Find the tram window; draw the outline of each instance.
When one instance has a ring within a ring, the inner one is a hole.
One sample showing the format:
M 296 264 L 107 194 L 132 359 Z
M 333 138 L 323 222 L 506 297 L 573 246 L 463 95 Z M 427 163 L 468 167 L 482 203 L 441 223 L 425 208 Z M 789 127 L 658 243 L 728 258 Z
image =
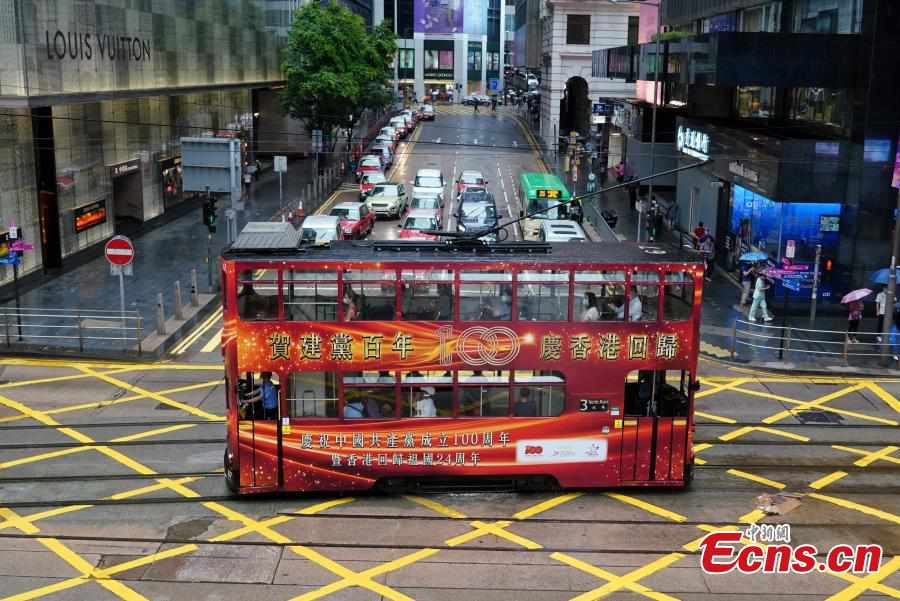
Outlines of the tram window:
M 395 284 L 387 282 L 377 283 L 366 282 L 368 283 L 355 284 L 351 289 L 346 282 L 344 287 L 345 307 L 345 319 L 348 314 L 347 309 L 348 292 L 352 296 L 357 320 L 372 321 L 389 321 L 395 319 L 396 307 Z
M 507 384 L 509 381 L 509 372 L 500 370 L 460 370 L 458 373 L 458 380 L 461 385 L 472 384 L 490 383 L 495 384 Z
M 449 321 L 453 319 L 454 286 L 452 282 L 443 283 L 437 282 L 404 282 L 403 287 L 402 314 L 404 319 L 409 320 Z
M 395 389 L 393 385 L 377 387 L 369 386 L 344 386 L 344 419 L 364 418 L 368 419 L 391 418 L 395 416 Z
M 459 416 L 468 417 L 501 417 L 509 415 L 509 386 L 466 386 L 460 388 L 459 409 Z
M 449 386 L 405 386 L 401 386 L 402 417 L 408 418 L 453 417 L 453 388 Z
M 277 273 L 273 270 L 266 270 L 258 274 L 263 277 L 254 277 L 253 270 L 244 270 L 241 274 L 238 287 L 237 302 L 240 318 L 245 321 L 274 320 L 278 318 L 277 297 Z
M 541 416 L 556 416 L 562 413 L 565 403 L 564 375 L 560 372 L 554 371 L 528 370 L 518 370 L 514 373 L 515 383 L 513 390 L 514 399 L 513 415 L 520 417 Z
M 292 321 L 336 321 L 338 300 L 337 272 L 303 272 L 291 270 L 285 270 L 283 274 L 282 296 L 285 309 L 285 319 Z
M 518 370 L 514 372 L 515 384 L 556 384 L 561 385 L 565 383 L 565 378 L 562 372 L 555 371 L 535 370 Z
M 511 284 L 505 284 L 485 282 L 481 283 L 460 283 L 460 319 L 466 321 L 509 321 L 511 316 Z
M 691 379 L 690 373 L 686 371 L 646 370 L 639 370 L 628 375 L 625 384 L 625 415 L 630 416 L 661 417 L 682 417 L 687 415 L 689 402 L 688 395 Z
M 289 375 L 288 406 L 291 418 L 312 417 L 337 418 L 338 414 L 337 408 L 338 394 L 337 375 L 333 372 L 294 372 Z
M 518 308 L 518 320 L 541 321 L 566 321 L 568 317 L 569 283 L 569 272 L 537 271 L 524 271 L 519 273 L 517 286 Z
M 635 271 L 632 275 L 632 285 L 629 298 L 629 312 L 628 321 L 656 321 L 658 310 L 658 299 L 660 274 L 655 271 Z M 637 308 L 638 304 L 634 299 L 636 295 L 640 302 L 640 315 L 638 315 Z
M 622 321 L 625 317 L 617 310 L 624 303 L 624 284 L 575 284 L 575 294 L 574 317 L 576 321 Z
M 274 420 L 279 418 L 279 400 L 280 385 L 278 375 L 271 372 L 246 372 L 245 377 L 238 380 L 237 386 L 238 410 L 240 419 L 261 420 Z
M 693 280 L 689 272 L 667 272 L 665 278 L 666 283 L 664 296 L 663 319 L 669 321 L 683 321 L 691 318 L 694 296 L 694 289 Z
M 451 385 L 453 381 L 452 372 L 448 370 L 441 370 L 437 371 L 413 371 L 401 373 L 401 384 L 408 385 L 440 384 Z
M 574 276 L 575 282 L 600 282 L 602 283 L 617 282 L 625 283 L 625 271 L 607 270 L 601 270 L 599 271 L 576 271 Z

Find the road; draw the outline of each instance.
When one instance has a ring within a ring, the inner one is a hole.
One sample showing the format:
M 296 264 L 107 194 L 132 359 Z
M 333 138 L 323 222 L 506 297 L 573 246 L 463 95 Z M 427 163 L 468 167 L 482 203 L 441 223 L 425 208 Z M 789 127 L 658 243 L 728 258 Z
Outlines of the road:
M 144 363 L 0 358 L 0 600 L 286 600 L 290 599 L 539 601 L 642 598 L 714 601 L 900 598 L 900 435 L 900 380 L 769 374 L 701 360 L 695 443 L 698 457 L 694 484 L 686 491 L 634 490 L 521 493 L 499 490 L 454 494 L 438 491 L 422 496 L 291 496 L 236 499 L 227 494 L 222 475 L 224 382 L 218 347 L 221 317 L 215 313 L 186 337 L 170 362 Z M 488 177 L 502 213 L 517 214 L 514 180 L 519 170 L 541 168 L 512 115 L 471 114 L 471 109 L 455 108 L 441 113 L 404 144 L 392 178 L 408 182 L 419 168 L 439 166 L 449 181 L 464 168 L 480 169 Z M 698 540 L 710 531 L 758 524 L 790 523 L 793 544 L 813 543 L 822 551 L 837 543 L 883 545 L 885 558 L 879 572 L 868 576 L 816 572 L 808 575 L 707 575 L 699 567 Z M 796 492 L 798 505 L 783 515 L 768 515 L 759 510 L 759 495 Z M 379 222 L 374 235 L 386 239 L 396 234 L 395 221 Z M 336 193 L 329 203 L 355 198 L 355 191 Z

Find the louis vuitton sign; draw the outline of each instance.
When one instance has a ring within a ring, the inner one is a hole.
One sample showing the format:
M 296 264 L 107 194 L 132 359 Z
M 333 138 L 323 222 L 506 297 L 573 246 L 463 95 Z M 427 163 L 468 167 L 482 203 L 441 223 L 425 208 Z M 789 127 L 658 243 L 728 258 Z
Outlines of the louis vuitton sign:
M 127 61 L 137 62 L 151 60 L 151 41 L 135 36 L 65 31 L 57 30 L 51 33 L 48 29 L 45 34 L 47 60 L 94 60 Z

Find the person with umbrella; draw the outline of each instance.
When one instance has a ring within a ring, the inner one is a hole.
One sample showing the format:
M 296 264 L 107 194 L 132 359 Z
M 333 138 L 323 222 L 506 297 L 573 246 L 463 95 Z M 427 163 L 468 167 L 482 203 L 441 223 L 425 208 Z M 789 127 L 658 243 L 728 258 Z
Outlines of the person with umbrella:
M 841 304 L 848 304 L 848 326 L 847 335 L 850 342 L 855 343 L 859 342 L 856 336 L 864 307 L 861 300 L 873 292 L 867 288 L 853 290 L 841 299 Z
M 757 276 L 753 294 L 753 301 L 748 316 L 749 321 L 754 322 L 759 322 L 756 316 L 760 308 L 762 309 L 763 317 L 766 322 L 772 321 L 775 318 L 769 313 L 766 300 L 766 293 L 770 286 L 768 279 L 760 271 Z
M 876 341 L 880 344 L 883 340 L 881 335 L 883 331 L 886 307 L 886 287 L 882 285 L 880 290 L 875 299 L 876 305 L 876 313 L 878 321 Z

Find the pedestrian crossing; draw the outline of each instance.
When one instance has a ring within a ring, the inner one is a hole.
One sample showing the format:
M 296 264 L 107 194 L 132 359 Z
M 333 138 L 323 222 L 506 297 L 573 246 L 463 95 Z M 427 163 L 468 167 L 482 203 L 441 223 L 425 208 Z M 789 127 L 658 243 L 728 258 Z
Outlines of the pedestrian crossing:
M 438 105 L 435 107 L 437 114 L 462 115 L 470 116 L 473 115 L 488 115 L 493 114 L 489 105 L 483 105 L 479 107 L 478 113 L 474 113 L 474 107 L 460 104 L 454 104 L 452 105 Z M 498 106 L 494 114 L 501 113 L 507 113 L 511 114 L 516 111 L 511 107 Z

